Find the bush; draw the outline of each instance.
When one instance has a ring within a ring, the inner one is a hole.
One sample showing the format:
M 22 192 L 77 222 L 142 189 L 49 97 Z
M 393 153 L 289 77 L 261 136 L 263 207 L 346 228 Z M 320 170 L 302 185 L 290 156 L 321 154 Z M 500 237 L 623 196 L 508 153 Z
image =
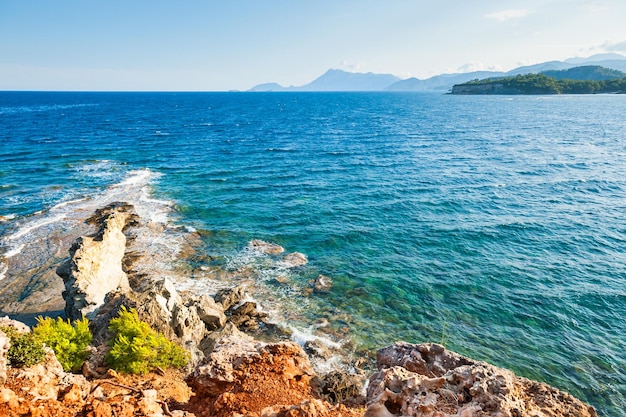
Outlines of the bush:
M 7 353 L 7 359 L 11 366 L 19 368 L 22 367 L 28 367 L 41 362 L 45 359 L 46 355 L 42 342 L 32 333 L 20 333 L 11 327 L 2 327 L 1 329 L 10 339 L 11 345 L 9 350 Z
M 48 317 L 44 318 L 37 318 L 38 324 L 33 328 L 33 332 L 36 337 L 47 346 L 53 349 L 58 360 L 61 364 L 66 372 L 79 372 L 88 355 L 87 347 L 89 346 L 92 340 L 92 335 L 89 329 L 89 321 L 85 318 L 78 320 L 71 324 L 69 319 L 66 321 L 60 318 L 55 319 Z
M 135 374 L 144 374 L 155 368 L 182 367 L 189 361 L 189 354 L 186 350 L 169 340 L 163 335 L 153 330 L 147 323 L 140 320 L 137 313 L 134 309 L 129 310 L 123 306 L 118 317 L 110 320 L 109 329 L 115 336 L 110 343 L 111 349 L 107 357 L 107 364 L 112 368 L 121 372 Z

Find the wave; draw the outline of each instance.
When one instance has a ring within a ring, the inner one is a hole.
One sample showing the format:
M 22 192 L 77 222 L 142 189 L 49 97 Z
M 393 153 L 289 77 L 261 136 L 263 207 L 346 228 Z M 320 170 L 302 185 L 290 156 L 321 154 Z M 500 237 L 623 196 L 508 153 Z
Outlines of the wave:
M 82 104 L 58 105 L 45 105 L 23 106 L 0 107 L 0 115 L 7 114 L 16 114 L 23 113 L 40 112 L 53 111 L 84 107 L 99 106 L 99 104 L 93 103 L 94 104 L 84 103 Z

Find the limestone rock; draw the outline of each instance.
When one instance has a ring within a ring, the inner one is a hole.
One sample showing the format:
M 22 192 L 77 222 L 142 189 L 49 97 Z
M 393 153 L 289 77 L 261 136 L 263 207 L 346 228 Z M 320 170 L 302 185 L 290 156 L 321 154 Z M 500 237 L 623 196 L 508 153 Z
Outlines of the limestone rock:
M 0 386 L 4 384 L 6 381 L 7 374 L 6 376 L 7 364 L 8 360 L 6 355 L 10 347 L 10 339 L 5 333 L 0 330 Z
M 140 319 L 146 322 L 152 328 L 186 348 L 191 354 L 191 366 L 195 365 L 205 357 L 199 346 L 209 332 L 220 328 L 225 324 L 227 319 L 220 305 L 207 295 L 198 296 L 188 293 L 179 294 L 171 281 L 166 278 L 150 283 L 142 293 L 126 292 L 110 293 L 92 323 L 92 329 L 94 336 L 94 341 L 98 344 L 103 344 L 111 337 L 106 329 L 110 320 L 118 314 L 119 309 L 123 306 L 136 309 Z M 100 366 L 95 363 L 90 365 L 94 370 Z
M 245 299 L 245 290 L 243 286 L 238 286 L 234 288 L 223 289 L 218 291 L 215 296 L 215 302 L 221 304 L 224 311 L 228 310 L 235 306 Z
M 258 414 L 267 407 L 283 404 L 292 405 L 310 398 L 310 387 L 309 382 L 313 374 L 310 363 L 302 349 L 298 344 L 292 342 L 270 343 L 257 342 L 249 338 L 228 337 L 219 341 L 212 352 L 194 371 L 188 379 L 188 383 L 195 389 L 196 397 L 206 402 L 211 409 L 210 415 L 224 416 L 239 413 L 250 415 Z
M 99 226 L 99 230 L 95 236 L 84 236 L 77 239 L 70 249 L 70 258 L 57 268 L 57 274 L 62 277 L 65 284 L 65 290 L 63 296 L 66 302 L 65 312 L 69 319 L 78 319 L 84 316 L 93 317 L 96 311 L 104 302 L 105 296 L 110 292 L 119 288 L 126 289 L 130 288 L 127 277 L 122 268 L 122 262 L 126 248 L 126 237 L 123 232 L 127 225 L 135 219 L 132 206 L 124 203 L 115 203 L 100 210 L 91 220 Z
M 47 348 L 47 355 L 43 362 L 24 369 L 16 377 L 24 386 L 28 387 L 28 393 L 36 398 L 58 400 L 70 390 L 79 390 L 83 399 L 90 393 L 90 385 L 84 376 L 65 372 L 51 349 Z
M 295 252 L 284 255 L 280 261 L 288 268 L 292 268 L 302 266 L 308 263 L 308 259 L 306 255 L 298 252 Z
M 240 331 L 238 329 L 232 322 L 228 322 L 221 328 L 217 330 L 211 332 L 200 342 L 199 348 L 207 358 L 212 352 L 217 344 L 221 339 L 225 339 L 229 337 L 233 338 L 237 338 L 245 340 L 252 340 L 250 336 L 248 336 Z
M 396 415 L 421 417 L 484 416 L 520 417 L 524 416 L 551 417 L 572 416 L 597 417 L 595 409 L 571 396 L 545 384 L 518 377 L 510 371 L 464 357 L 435 344 L 414 345 L 400 342 L 377 352 L 377 360 L 379 371 L 371 376 L 367 394 L 367 406 L 366 417 L 388 417 Z
M 248 248 L 256 252 L 259 252 L 268 255 L 279 255 L 283 253 L 284 249 L 282 246 L 256 239 L 252 240 L 248 243 Z
M 194 302 L 197 313 L 199 317 L 204 323 L 208 331 L 210 331 L 218 329 L 224 326 L 226 322 L 226 317 L 222 308 L 221 305 L 217 304 L 213 298 L 205 294 L 198 297 Z

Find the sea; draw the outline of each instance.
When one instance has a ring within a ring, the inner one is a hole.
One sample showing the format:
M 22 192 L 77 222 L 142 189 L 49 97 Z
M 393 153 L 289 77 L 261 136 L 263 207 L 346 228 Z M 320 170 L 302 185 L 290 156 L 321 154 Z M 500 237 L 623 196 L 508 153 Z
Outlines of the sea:
M 601 416 L 619 417 L 626 412 L 626 95 L 492 96 L 459 96 L 436 92 L 396 93 L 256 93 L 238 92 L 208 93 L 0 92 L 0 290 L 29 271 L 30 263 L 46 263 L 45 252 L 62 235 L 80 234 L 79 218 L 112 201 L 130 201 L 144 220 L 161 225 L 162 234 L 144 243 L 152 253 L 150 269 L 175 281 L 181 290 L 209 293 L 239 283 L 247 286 L 251 298 L 298 341 L 318 339 L 365 355 L 399 340 L 415 343 L 436 342 L 464 355 L 510 369 L 524 377 L 549 383 L 595 406 Z M 305 254 L 309 263 L 295 268 L 280 257 L 255 251 L 248 243 L 255 239 L 283 246 L 285 251 Z M 313 285 L 320 275 L 333 286 L 318 292 Z M 194 242 L 191 249 L 181 250 L 187 240 Z

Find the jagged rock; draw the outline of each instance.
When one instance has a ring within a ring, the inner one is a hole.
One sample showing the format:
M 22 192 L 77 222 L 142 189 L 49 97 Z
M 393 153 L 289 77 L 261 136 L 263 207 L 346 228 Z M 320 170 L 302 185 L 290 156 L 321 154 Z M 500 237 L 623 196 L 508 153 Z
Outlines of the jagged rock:
M 334 371 L 324 376 L 323 381 L 322 394 L 328 401 L 336 403 L 343 402 L 350 398 L 354 398 L 360 395 L 362 387 L 363 377 L 339 371 Z
M 176 341 L 191 353 L 191 366 L 196 364 L 205 356 L 200 349 L 200 344 L 209 332 L 221 327 L 226 323 L 226 317 L 219 304 L 215 303 L 209 295 L 196 296 L 188 293 L 179 294 L 169 279 L 162 279 L 152 283 L 143 293 L 121 292 L 110 293 L 107 297 L 105 302 L 92 322 L 92 329 L 96 343 L 100 344 L 105 343 L 111 336 L 106 329 L 110 320 L 118 315 L 119 309 L 123 306 L 136 309 L 140 319 L 146 322 L 154 329 L 162 333 L 168 338 Z M 96 363 L 94 368 L 100 367 Z
M 290 253 L 282 257 L 281 262 L 283 264 L 288 268 L 299 267 L 297 266 L 302 266 L 308 263 L 308 259 L 306 255 L 298 252 Z
M 396 415 L 421 417 L 476 416 L 495 416 L 518 417 L 526 416 L 549 417 L 573 416 L 582 417 L 597 417 L 595 409 L 569 395 L 547 385 L 516 376 L 510 371 L 464 357 L 435 344 L 415 345 L 399 342 L 378 352 L 376 360 L 380 371 L 371 376 L 367 394 L 367 410 L 364 417 L 387 417 Z
M 106 356 L 110 350 L 110 347 L 105 344 L 103 344 L 97 347 L 93 346 L 88 346 L 89 355 L 87 359 L 83 364 L 81 371 L 82 375 L 88 378 L 100 378 L 105 375 L 108 369 L 105 365 L 105 360 Z
M 326 360 L 330 359 L 333 355 L 331 351 L 328 346 L 318 339 L 312 339 L 314 340 L 309 340 L 304 343 L 303 347 L 306 353 L 310 356 Z
M 329 292 L 332 286 L 332 279 L 329 277 L 321 274 L 315 279 L 314 284 L 314 288 L 315 292 L 322 293 L 324 293 Z
M 217 304 L 213 298 L 206 294 L 200 296 L 195 302 L 196 311 L 201 320 L 203 321 L 207 329 L 210 331 L 218 329 L 224 326 L 226 322 L 226 317 L 222 308 L 221 305 Z
M 10 347 L 10 338 L 0 329 L 0 386 L 4 384 L 6 380 L 6 373 L 8 360 L 6 355 Z
M 248 248 L 254 251 L 262 253 L 268 255 L 279 255 L 284 252 L 284 248 L 282 246 L 256 239 L 252 240 L 248 243 Z
M 245 299 L 245 289 L 241 286 L 237 286 L 237 287 L 219 290 L 216 294 L 214 298 L 216 303 L 221 304 L 224 311 L 227 311 L 238 304 Z
M 232 323 L 228 322 L 221 328 L 215 331 L 209 333 L 201 342 L 199 346 L 200 349 L 207 358 L 213 351 L 216 345 L 221 339 L 225 339 L 230 337 L 234 338 L 238 338 L 244 340 L 253 340 L 251 337 L 243 333 Z
M 25 369 L 17 375 L 16 379 L 21 380 L 21 383 L 28 387 L 28 393 L 36 398 L 49 399 L 57 400 L 75 385 L 80 391 L 83 399 L 90 393 L 90 385 L 84 376 L 64 372 L 62 365 L 58 361 L 54 353 L 51 349 L 47 348 L 47 352 L 45 360 L 41 363 L 37 364 Z
M 93 317 L 96 311 L 104 302 L 105 296 L 110 292 L 119 288 L 130 289 L 128 279 L 122 268 L 122 262 L 126 248 L 126 237 L 123 232 L 127 225 L 135 219 L 132 206 L 125 203 L 114 203 L 97 212 L 90 220 L 98 225 L 99 229 L 95 236 L 84 236 L 77 239 L 70 249 L 70 258 L 58 267 L 56 272 L 64 280 L 66 290 L 62 293 L 66 303 L 65 311 L 68 318 L 73 319 L 78 319 L 84 316 Z
M 188 383 L 194 388 L 199 401 L 205 401 L 211 409 L 210 415 L 227 416 L 245 409 L 247 414 L 258 413 L 267 407 L 279 404 L 297 404 L 310 397 L 309 381 L 314 374 L 308 359 L 300 346 L 294 342 L 268 343 L 256 342 L 248 338 L 234 337 L 226 338 L 219 341 L 212 352 L 193 372 L 188 379 Z

